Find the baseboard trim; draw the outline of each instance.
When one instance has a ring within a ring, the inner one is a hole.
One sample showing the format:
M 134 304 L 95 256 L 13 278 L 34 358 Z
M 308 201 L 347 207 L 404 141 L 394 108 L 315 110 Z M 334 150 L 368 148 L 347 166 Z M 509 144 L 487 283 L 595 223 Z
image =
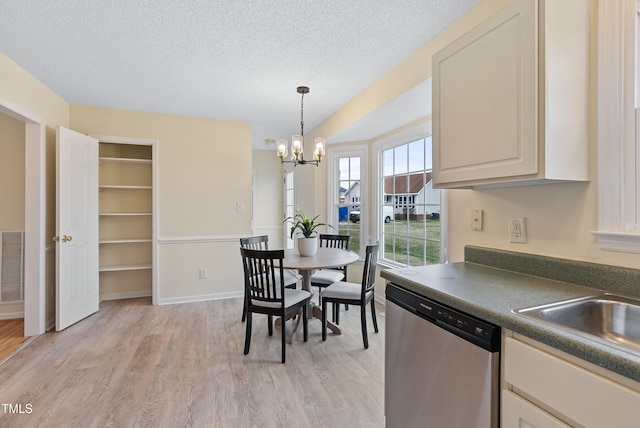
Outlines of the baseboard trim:
M 100 296 L 100 301 L 116 300 L 125 299 L 145 297 L 152 297 L 152 290 L 144 290 L 142 291 L 127 292 L 115 293 L 107 293 Z
M 0 313 L 0 320 L 19 319 L 23 319 L 24 317 L 24 311 L 20 312 L 14 312 Z
M 210 294 L 194 296 L 189 296 L 174 298 L 158 299 L 157 305 L 163 305 L 185 303 L 199 302 L 203 301 L 216 300 L 221 300 L 235 298 L 239 298 L 243 296 L 243 291 L 232 291 L 234 292 L 229 292 Z

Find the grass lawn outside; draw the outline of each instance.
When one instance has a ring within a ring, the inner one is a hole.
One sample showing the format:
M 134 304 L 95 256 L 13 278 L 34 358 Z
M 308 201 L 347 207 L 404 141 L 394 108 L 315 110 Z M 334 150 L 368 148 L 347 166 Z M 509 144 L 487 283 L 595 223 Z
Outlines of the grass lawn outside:
M 385 224 L 381 241 L 383 241 L 384 253 L 381 257 L 388 261 L 409 266 L 421 266 L 429 264 L 436 264 L 440 262 L 440 219 L 426 219 L 424 220 L 398 220 Z M 351 250 L 358 252 L 360 245 L 360 225 L 345 221 L 339 223 L 338 233 L 351 235 L 350 246 Z

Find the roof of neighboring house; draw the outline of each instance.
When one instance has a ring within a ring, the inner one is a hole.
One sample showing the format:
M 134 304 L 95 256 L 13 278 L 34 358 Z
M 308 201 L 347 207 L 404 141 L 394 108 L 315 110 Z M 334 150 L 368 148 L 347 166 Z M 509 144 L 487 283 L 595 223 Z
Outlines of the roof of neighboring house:
M 348 192 L 349 194 L 355 187 L 360 185 L 360 183 L 359 181 L 355 181 L 349 188 L 345 193 L 345 196 Z
M 425 173 L 416 173 L 408 175 L 401 175 L 385 177 L 384 180 L 384 194 L 418 194 L 432 179 L 432 172 L 430 171 Z

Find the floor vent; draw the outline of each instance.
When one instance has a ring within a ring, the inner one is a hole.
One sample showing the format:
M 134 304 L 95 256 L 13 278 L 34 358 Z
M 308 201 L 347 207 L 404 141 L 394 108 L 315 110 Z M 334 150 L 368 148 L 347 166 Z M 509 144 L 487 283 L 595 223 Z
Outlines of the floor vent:
M 16 302 L 24 300 L 24 232 L 20 231 L 2 231 L 0 234 L 0 302 Z

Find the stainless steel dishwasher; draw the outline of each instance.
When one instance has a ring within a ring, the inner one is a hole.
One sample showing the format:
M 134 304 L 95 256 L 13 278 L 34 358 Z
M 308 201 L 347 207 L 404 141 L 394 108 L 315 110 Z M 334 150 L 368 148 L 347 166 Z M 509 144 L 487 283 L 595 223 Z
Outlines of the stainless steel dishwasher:
M 430 427 L 440 428 L 499 427 L 499 370 L 500 328 L 471 316 L 410 292 L 390 282 L 386 287 L 385 340 L 385 408 L 386 426 L 390 428 Z

